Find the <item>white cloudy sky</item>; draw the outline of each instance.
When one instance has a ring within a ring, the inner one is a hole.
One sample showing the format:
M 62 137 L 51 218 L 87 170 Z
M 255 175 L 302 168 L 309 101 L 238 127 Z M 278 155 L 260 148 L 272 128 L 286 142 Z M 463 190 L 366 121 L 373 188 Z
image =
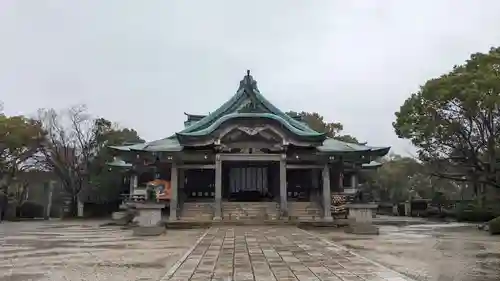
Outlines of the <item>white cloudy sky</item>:
M 471 52 L 487 51 L 491 45 L 500 45 L 500 1 L 496 0 L 357 0 L 300 0 L 254 0 L 250 1 L 186 0 L 58 0 L 0 0 L 0 97 L 8 114 L 31 114 L 41 107 L 61 108 L 78 103 L 86 103 L 92 112 L 138 130 L 142 136 L 149 140 L 165 137 L 182 128 L 185 112 L 202 114 L 213 110 L 233 95 L 247 68 L 251 69 L 262 93 L 283 110 L 317 111 L 330 121 L 339 121 L 345 125 L 345 131 L 373 145 L 391 145 L 397 153 L 413 151 L 408 143 L 397 139 L 391 125 L 395 112 L 406 98 L 428 79 L 447 71 L 455 64 L 463 62 Z

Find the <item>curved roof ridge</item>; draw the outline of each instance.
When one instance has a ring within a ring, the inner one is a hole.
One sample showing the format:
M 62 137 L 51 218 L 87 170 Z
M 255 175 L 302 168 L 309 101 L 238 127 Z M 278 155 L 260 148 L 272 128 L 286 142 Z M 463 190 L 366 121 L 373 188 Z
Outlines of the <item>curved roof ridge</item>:
M 231 113 L 225 115 L 218 119 L 213 123 L 209 126 L 203 129 L 197 131 L 187 132 L 180 132 L 176 135 L 192 136 L 196 136 L 208 134 L 214 131 L 222 124 L 232 119 L 249 117 L 273 119 L 279 122 L 289 130 L 294 133 L 298 135 L 305 136 L 324 136 L 325 134 L 314 131 L 310 132 L 300 130 L 293 126 L 282 117 L 276 114 L 268 113 Z
M 198 129 L 204 125 L 213 121 L 214 121 L 215 117 L 219 117 L 219 116 L 224 114 L 226 110 L 230 108 L 232 104 L 233 104 L 240 98 L 243 93 L 243 91 L 238 91 L 238 92 L 216 110 L 210 114 L 201 119 L 197 122 L 191 125 L 179 132 L 180 133 L 186 133 L 191 132 Z
M 182 134 L 191 133 L 198 130 L 203 130 L 210 126 L 219 119 L 225 115 L 230 114 L 240 106 L 240 102 L 247 96 L 251 99 L 255 98 L 269 113 L 279 116 L 296 129 L 305 133 L 314 134 L 322 134 L 322 133 L 315 131 L 306 124 L 295 119 L 284 112 L 274 105 L 261 94 L 257 87 L 257 83 L 250 74 L 248 70 L 246 76 L 240 82 L 238 90 L 232 97 L 216 110 L 210 114 L 203 117 L 195 123 L 189 125 L 184 129 L 177 133 Z
M 262 101 L 266 103 L 266 107 L 272 107 L 268 109 L 272 110 L 270 111 L 275 111 L 279 116 L 283 118 L 296 127 L 305 131 L 306 131 L 318 133 L 321 133 L 316 131 L 311 128 L 306 124 L 298 121 L 279 109 L 279 108 L 275 106 L 262 95 L 259 90 L 254 90 L 254 92 L 258 98 Z

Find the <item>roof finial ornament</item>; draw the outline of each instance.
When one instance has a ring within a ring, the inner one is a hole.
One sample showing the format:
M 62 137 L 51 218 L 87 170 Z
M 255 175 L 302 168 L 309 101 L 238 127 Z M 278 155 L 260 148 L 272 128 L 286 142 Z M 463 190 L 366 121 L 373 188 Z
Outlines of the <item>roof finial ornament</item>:
M 245 77 L 240 81 L 240 85 L 239 89 L 245 88 L 249 90 L 254 90 L 258 91 L 257 86 L 257 82 L 255 81 L 250 73 L 250 70 L 247 70 L 247 73 Z

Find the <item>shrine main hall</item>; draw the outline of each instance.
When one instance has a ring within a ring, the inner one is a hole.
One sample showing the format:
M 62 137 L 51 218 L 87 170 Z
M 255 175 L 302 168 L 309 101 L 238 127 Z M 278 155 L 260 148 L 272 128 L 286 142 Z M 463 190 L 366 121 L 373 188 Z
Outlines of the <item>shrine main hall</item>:
M 186 114 L 185 128 L 167 138 L 144 143 L 111 147 L 120 159 L 116 165 L 127 166 L 130 174 L 130 192 L 149 181 L 159 179 L 170 182 L 169 220 L 173 221 L 198 215 L 210 220 L 225 220 L 235 216 L 235 205 L 239 206 L 238 216 L 248 215 L 254 205 L 264 218 L 285 219 L 294 214 L 294 204 L 302 204 L 307 211 L 316 210 L 316 218 L 331 222 L 331 204 L 332 193 L 353 193 L 359 185 L 358 175 L 360 170 L 380 166 L 375 160 L 387 154 L 390 147 L 376 147 L 344 142 L 327 137 L 325 133 L 312 130 L 300 116 L 290 116 L 267 100 L 257 87 L 257 83 L 248 72 L 240 82 L 237 92 L 221 106 L 207 115 Z

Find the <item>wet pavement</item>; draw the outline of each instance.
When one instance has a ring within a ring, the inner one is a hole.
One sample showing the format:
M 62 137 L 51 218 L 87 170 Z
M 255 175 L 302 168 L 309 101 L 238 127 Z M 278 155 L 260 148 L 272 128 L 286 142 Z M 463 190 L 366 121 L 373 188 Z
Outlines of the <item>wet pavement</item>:
M 403 222 L 399 227 L 396 219 L 388 219 L 390 225 L 381 226 L 381 234 L 377 236 L 358 236 L 344 233 L 341 229 L 314 229 L 305 231 L 291 226 L 285 227 L 260 226 L 216 227 L 210 229 L 168 230 L 166 235 L 155 237 L 132 237 L 132 230 L 125 230 L 118 227 L 99 227 L 100 222 L 65 222 L 59 221 L 7 223 L 0 224 L 0 281 L 111 280 L 156 280 L 255 280 L 368 280 L 471 281 L 500 281 L 500 236 L 492 236 L 476 229 L 474 225 L 426 223 L 422 221 Z
M 349 251 L 319 238 L 312 234 L 294 227 L 273 227 L 269 226 L 251 227 L 216 227 L 209 229 L 198 245 L 165 276 L 161 281 L 182 281 L 186 280 L 195 281 L 215 280 L 256 281 L 293 281 L 297 280 L 304 281 L 361 281 L 365 280 L 390 281 L 404 281 L 409 279 L 383 266 L 376 264 Z
M 500 281 L 500 236 L 491 236 L 487 232 L 477 230 L 476 225 L 455 223 L 425 223 L 416 224 L 411 219 L 409 223 L 401 222 L 401 226 L 393 225 L 381 226 L 380 236 L 357 236 L 346 234 L 341 230 L 325 230 L 317 229 L 313 232 L 328 240 L 341 245 L 371 259 L 383 264 L 416 280 L 423 281 Z
M 111 281 L 116 280 L 124 281 L 131 280 L 159 280 L 175 262 L 181 258 L 185 252 L 189 250 L 205 230 L 179 230 L 168 232 L 166 236 L 142 238 L 132 236 L 132 230 L 123 230 L 117 227 L 99 227 L 100 222 L 69 222 L 51 221 L 49 222 L 6 222 L 0 224 L 0 281 L 57 281 L 61 280 L 70 281 L 90 280 L 94 281 L 105 280 Z

